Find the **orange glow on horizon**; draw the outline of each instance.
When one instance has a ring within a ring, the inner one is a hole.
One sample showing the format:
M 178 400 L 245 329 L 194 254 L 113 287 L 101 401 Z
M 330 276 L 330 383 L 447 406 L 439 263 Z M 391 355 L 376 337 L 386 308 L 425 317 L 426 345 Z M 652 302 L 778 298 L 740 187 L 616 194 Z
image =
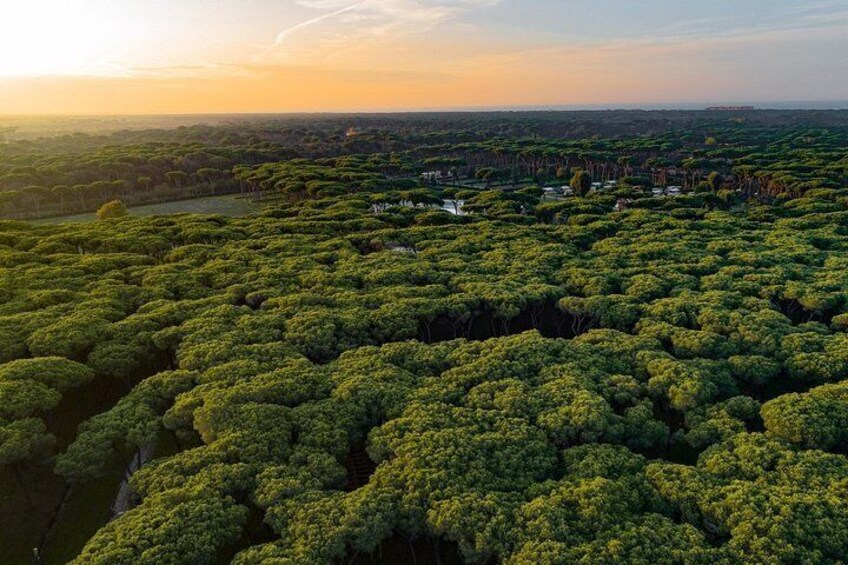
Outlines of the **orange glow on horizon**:
M 846 40 L 838 19 L 821 19 L 813 34 L 804 21 L 795 27 L 732 30 L 715 33 L 619 34 L 597 40 L 499 27 L 482 19 L 488 10 L 507 5 L 508 0 L 456 0 L 450 3 L 420 0 L 242 0 L 199 4 L 200 0 L 77 0 L 71 7 L 67 0 L 33 0 L 12 3 L 0 23 L 0 49 L 6 54 L 0 64 L 0 114 L 158 114 L 408 110 L 598 104 L 611 105 L 764 100 L 835 100 L 848 97 L 848 85 L 834 58 L 820 56 Z

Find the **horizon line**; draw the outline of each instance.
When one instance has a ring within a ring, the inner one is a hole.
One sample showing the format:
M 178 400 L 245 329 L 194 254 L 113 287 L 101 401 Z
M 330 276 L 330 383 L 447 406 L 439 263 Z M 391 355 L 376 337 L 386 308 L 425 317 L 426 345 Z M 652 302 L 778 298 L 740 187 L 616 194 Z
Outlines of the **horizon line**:
M 841 111 L 848 110 L 848 100 L 835 99 L 831 100 L 743 101 L 696 102 L 594 103 L 487 106 L 456 106 L 409 108 L 300 110 L 233 111 L 165 112 L 64 113 L 0 113 L 0 119 L 17 118 L 86 118 L 149 117 L 235 116 L 334 115 L 380 115 L 403 114 L 474 113 L 562 112 L 647 111 L 708 111 L 714 108 L 746 107 L 746 111 Z

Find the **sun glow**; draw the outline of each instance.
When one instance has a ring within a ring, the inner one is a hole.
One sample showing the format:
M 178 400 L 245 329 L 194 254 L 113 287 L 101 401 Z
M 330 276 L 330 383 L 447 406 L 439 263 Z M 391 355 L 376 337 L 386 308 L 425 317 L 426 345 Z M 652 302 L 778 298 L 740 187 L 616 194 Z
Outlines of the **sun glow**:
M 0 17 L 0 77 L 19 77 L 48 75 L 115 74 L 118 56 L 123 49 L 121 38 L 126 32 L 122 22 L 116 21 L 114 12 L 91 0 L 82 0 L 71 2 L 64 0 L 4 0 Z

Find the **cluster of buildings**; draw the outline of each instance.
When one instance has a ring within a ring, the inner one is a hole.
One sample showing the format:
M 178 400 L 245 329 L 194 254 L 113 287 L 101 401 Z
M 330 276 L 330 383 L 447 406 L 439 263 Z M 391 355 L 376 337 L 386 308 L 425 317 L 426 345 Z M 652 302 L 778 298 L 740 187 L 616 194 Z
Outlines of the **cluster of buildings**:
M 670 186 L 666 187 L 656 187 L 652 188 L 652 196 L 657 197 L 661 197 L 665 196 L 672 197 L 676 197 L 681 195 L 683 191 L 682 186 Z M 544 194 L 549 196 L 560 195 L 569 196 L 574 194 L 572 187 L 566 185 L 559 187 L 547 187 L 543 188 Z M 593 182 L 589 192 L 598 192 L 612 190 L 618 188 L 618 182 L 614 180 L 609 180 L 605 182 Z
M 568 185 L 566 185 L 559 187 L 547 187 L 543 188 L 543 192 L 547 195 L 562 195 L 569 196 L 574 194 L 572 187 Z M 618 187 L 618 182 L 614 180 L 609 180 L 605 182 L 593 182 L 590 188 L 590 192 L 597 192 L 607 190 L 612 190 Z
M 706 111 L 750 111 L 755 110 L 755 106 L 714 106 L 706 108 Z
M 675 197 L 679 196 L 682 192 L 682 187 L 678 186 L 670 186 L 666 188 L 662 187 L 654 187 L 652 190 L 652 196 L 657 197 L 666 196 Z
M 454 180 L 454 175 L 453 171 L 444 172 L 439 170 L 435 171 L 429 171 L 421 173 L 420 177 L 423 182 L 431 184 L 436 184 L 443 180 Z

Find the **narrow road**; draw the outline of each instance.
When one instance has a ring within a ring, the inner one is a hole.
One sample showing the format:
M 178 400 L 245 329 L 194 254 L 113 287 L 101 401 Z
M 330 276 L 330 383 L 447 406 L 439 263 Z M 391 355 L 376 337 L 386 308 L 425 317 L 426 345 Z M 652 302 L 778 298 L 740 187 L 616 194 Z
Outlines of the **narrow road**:
M 116 518 L 125 512 L 130 509 L 130 505 L 132 494 L 128 480 L 136 471 L 153 457 L 155 447 L 151 445 L 143 447 L 137 451 L 124 473 L 124 478 L 121 483 L 118 493 L 112 505 L 112 519 Z

